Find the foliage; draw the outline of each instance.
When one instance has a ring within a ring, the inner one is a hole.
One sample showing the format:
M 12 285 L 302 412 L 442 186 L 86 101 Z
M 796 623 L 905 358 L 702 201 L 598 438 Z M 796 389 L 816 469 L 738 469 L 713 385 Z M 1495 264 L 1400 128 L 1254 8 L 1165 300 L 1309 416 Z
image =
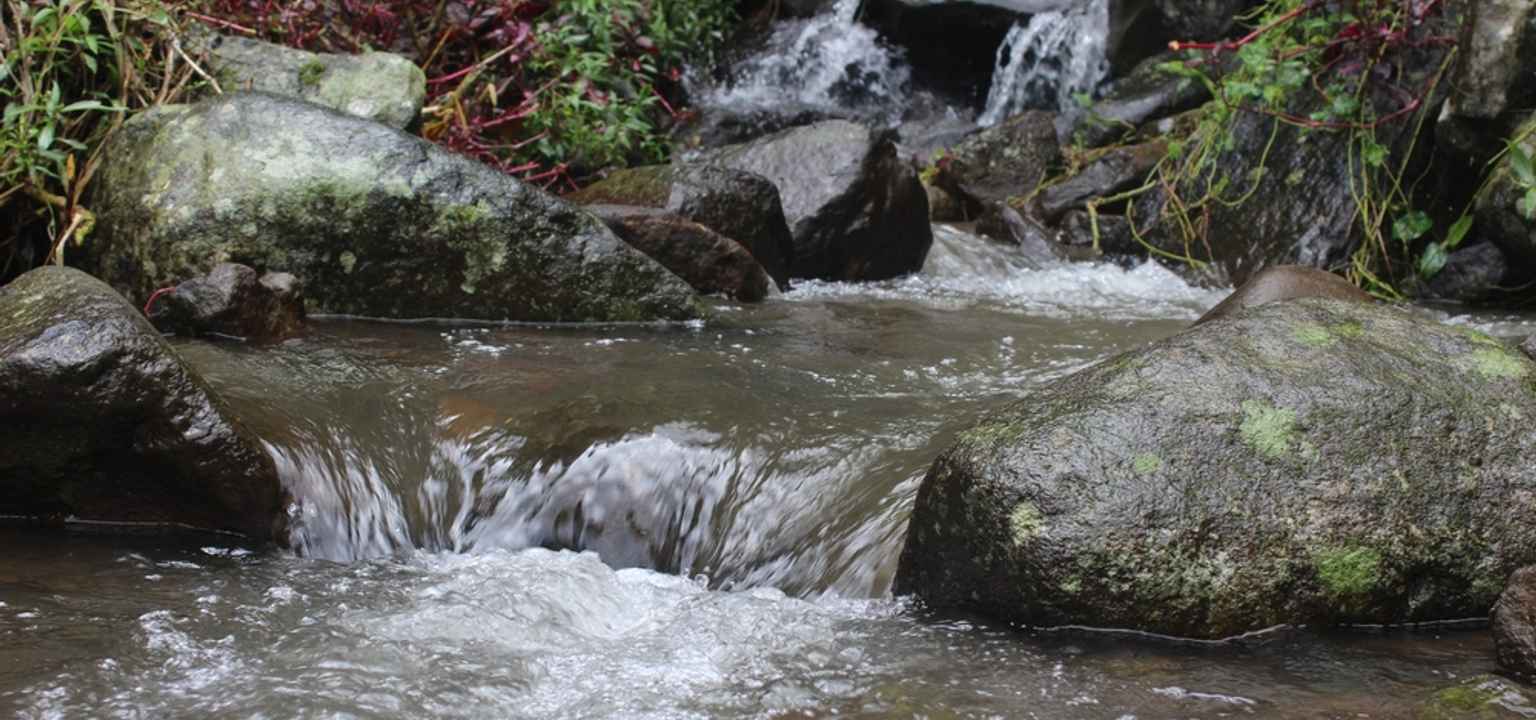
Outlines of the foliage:
M 1434 93 L 1453 52 L 1456 38 L 1439 34 L 1434 20 L 1443 11 L 1440 0 L 1406 3 L 1387 0 L 1267 0 L 1249 19 L 1253 30 L 1238 39 L 1214 42 L 1175 42 L 1171 48 L 1185 53 L 1184 59 L 1163 65 L 1164 70 L 1205 83 L 1216 100 L 1206 106 L 1197 128 L 1186 138 L 1175 140 L 1150 184 L 1102 202 L 1116 202 L 1159 187 L 1170 199 L 1157 222 L 1167 221 L 1184 240 L 1183 256 L 1150 245 L 1134 226 L 1133 231 L 1152 252 L 1200 266 L 1191 250 L 1203 241 L 1212 207 L 1234 207 L 1250 200 L 1267 172 L 1267 159 L 1283 125 L 1302 132 L 1346 135 L 1352 197 L 1362 238 L 1352 264 L 1351 279 L 1377 293 L 1393 296 L 1394 261 L 1421 251 L 1435 226 L 1428 214 L 1414 207 L 1415 189 L 1407 167 Z M 1241 177 L 1233 174 L 1234 124 L 1244 115 L 1273 119 L 1268 145 Z M 1422 83 L 1407 83 L 1408 73 L 1399 72 L 1408 54 L 1449 47 L 1445 63 Z M 1412 124 L 1407 148 L 1393 147 L 1390 138 L 1402 137 L 1404 124 Z

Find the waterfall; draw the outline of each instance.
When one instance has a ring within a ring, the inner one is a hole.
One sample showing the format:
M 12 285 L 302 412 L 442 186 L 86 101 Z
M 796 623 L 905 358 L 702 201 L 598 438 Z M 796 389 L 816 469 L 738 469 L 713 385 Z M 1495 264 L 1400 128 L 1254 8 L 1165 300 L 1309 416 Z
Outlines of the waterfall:
M 838 0 L 830 11 L 812 18 L 785 22 L 773 33 L 764 50 L 734 66 L 731 79 L 719 86 L 695 91 L 702 105 L 732 109 L 782 112 L 787 109 L 816 109 L 840 114 L 853 113 L 876 121 L 898 121 L 909 100 L 910 72 L 899 53 L 880 43 L 876 31 L 857 22 L 860 0 Z
M 997 51 L 997 64 L 985 108 L 977 123 L 983 126 L 994 125 L 1009 116 L 1030 108 L 1052 107 L 1066 112 L 1075 109 L 1078 95 L 1092 92 L 1107 73 L 1106 45 L 1109 27 L 1108 2 L 1088 0 L 1076 6 L 1038 13 L 1013 25 Z

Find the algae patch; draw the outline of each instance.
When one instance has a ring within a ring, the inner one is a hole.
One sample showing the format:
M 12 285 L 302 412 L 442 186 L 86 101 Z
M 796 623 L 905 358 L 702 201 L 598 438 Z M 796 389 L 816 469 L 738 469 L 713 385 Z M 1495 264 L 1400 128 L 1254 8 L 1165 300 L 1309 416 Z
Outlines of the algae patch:
M 1024 501 L 1015 506 L 1009 517 L 1009 523 L 1012 541 L 1015 546 L 1022 546 L 1035 537 L 1044 529 L 1044 519 L 1038 508 L 1028 501 Z
M 1133 470 L 1138 474 L 1148 474 L 1156 472 L 1161 469 L 1163 465 L 1163 461 L 1158 455 L 1146 453 L 1138 455 L 1133 459 L 1132 464 Z
M 1329 592 L 1338 597 L 1353 597 L 1367 594 L 1379 583 L 1380 553 L 1368 548 L 1350 548 L 1334 548 L 1319 552 L 1315 558 L 1318 579 Z
M 1474 369 L 1485 378 L 1490 379 L 1524 377 L 1527 373 L 1526 362 L 1501 347 L 1486 347 L 1476 350 L 1471 356 Z
M 1293 328 L 1292 336 L 1297 342 L 1310 347 L 1323 347 L 1333 342 L 1334 338 L 1328 329 L 1320 325 L 1308 323 L 1303 323 Z
M 1296 415 L 1293 410 L 1274 407 L 1261 400 L 1249 400 L 1242 403 L 1244 418 L 1239 427 L 1240 436 L 1244 442 L 1266 457 L 1273 459 L 1281 458 L 1288 453 L 1294 432 Z

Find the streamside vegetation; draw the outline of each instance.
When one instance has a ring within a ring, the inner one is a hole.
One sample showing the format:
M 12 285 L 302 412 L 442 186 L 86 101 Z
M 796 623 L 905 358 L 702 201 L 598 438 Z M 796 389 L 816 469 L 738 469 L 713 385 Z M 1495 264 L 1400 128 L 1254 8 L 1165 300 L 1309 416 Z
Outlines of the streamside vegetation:
M 0 280 L 4 281 L 40 264 L 61 263 L 81 244 L 89 242 L 95 219 L 90 206 L 90 186 L 102 163 L 101 142 L 135 111 L 218 91 L 190 37 L 203 30 L 255 38 L 318 52 L 392 51 L 410 58 L 427 73 L 427 105 L 415 130 L 428 139 L 532 183 L 553 189 L 574 187 L 574 178 L 606 166 L 660 161 L 669 153 L 666 129 L 686 111 L 682 83 L 685 66 L 715 54 L 736 19 L 731 0 L 191 0 L 0 0 Z

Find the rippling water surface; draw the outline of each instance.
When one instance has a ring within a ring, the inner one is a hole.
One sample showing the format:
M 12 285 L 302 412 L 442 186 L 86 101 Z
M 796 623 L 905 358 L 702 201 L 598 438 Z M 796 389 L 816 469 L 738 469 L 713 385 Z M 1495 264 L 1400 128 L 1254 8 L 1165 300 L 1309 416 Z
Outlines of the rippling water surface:
M 758 307 L 720 306 L 713 320 L 685 326 L 488 327 L 324 321 L 307 336 L 272 348 L 188 342 L 179 347 L 263 437 L 300 501 L 294 554 L 253 554 L 218 541 L 3 535 L 0 559 L 0 709 L 29 717 L 371 717 L 682 718 L 686 717 L 1403 718 L 1430 692 L 1492 667 L 1485 633 L 1282 634 L 1242 647 L 1204 648 L 1016 631 L 961 618 L 928 616 L 888 595 L 907 516 L 922 473 L 955 433 L 1038 384 L 1177 331 L 1222 296 L 1190 288 L 1157 266 L 1032 267 L 1005 248 L 944 228 L 923 275 L 871 286 L 810 283 Z

